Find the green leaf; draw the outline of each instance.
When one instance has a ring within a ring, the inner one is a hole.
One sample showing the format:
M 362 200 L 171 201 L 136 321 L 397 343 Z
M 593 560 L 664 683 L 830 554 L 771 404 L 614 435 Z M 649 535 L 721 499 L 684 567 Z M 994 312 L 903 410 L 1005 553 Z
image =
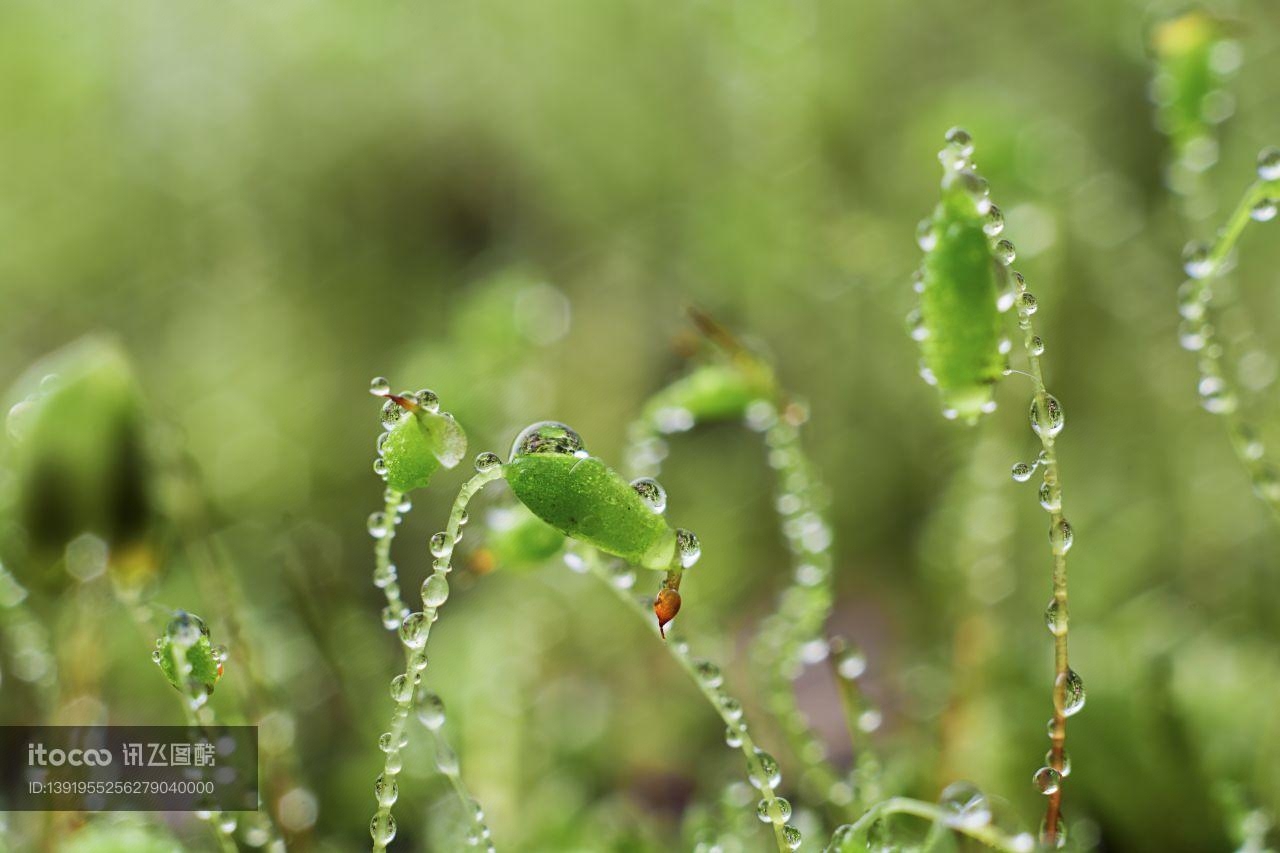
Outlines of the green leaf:
M 546 422 L 528 427 L 517 440 L 509 463 L 503 471 L 513 493 L 530 511 L 561 533 L 624 559 L 633 564 L 659 570 L 670 569 L 676 554 L 676 535 L 662 516 L 652 511 L 630 483 L 597 458 L 587 455 L 577 434 L 560 423 Z
M 439 467 L 453 468 L 465 457 L 467 444 L 465 432 L 451 415 L 434 413 L 419 409 L 407 415 L 388 433 L 381 446 L 381 454 L 386 466 L 386 481 L 389 487 L 404 493 L 427 486 L 432 476 Z

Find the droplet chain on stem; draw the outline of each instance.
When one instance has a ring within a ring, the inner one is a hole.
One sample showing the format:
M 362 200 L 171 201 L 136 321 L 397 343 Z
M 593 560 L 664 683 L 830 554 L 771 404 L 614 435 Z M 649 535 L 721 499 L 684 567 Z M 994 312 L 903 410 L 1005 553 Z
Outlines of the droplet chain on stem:
M 407 653 L 405 672 L 392 681 L 391 693 L 394 704 L 390 729 L 381 736 L 380 743 L 386 742 L 384 765 L 380 778 L 384 785 L 393 783 L 401 768 L 400 751 L 406 739 L 406 725 L 417 685 L 426 663 L 425 649 L 436 608 L 443 604 L 443 599 L 433 598 L 434 605 L 424 599 L 424 607 L 432 613 L 411 614 L 405 618 L 406 624 L 412 622 L 412 634 L 406 639 L 406 631 L 402 629 L 402 640 L 413 649 Z M 439 586 L 438 581 L 444 581 L 447 590 L 447 576 L 451 570 L 451 559 L 469 502 L 485 485 L 503 476 L 502 468 L 498 466 L 477 473 L 463 484 L 453 505 L 445 533 L 445 542 L 441 553 L 434 562 L 434 572 L 423 585 L 424 594 L 430 583 Z M 395 835 L 395 823 L 391 813 L 391 805 L 380 798 L 378 808 L 370 824 L 374 853 L 382 853 Z
M 775 761 L 757 748 L 743 720 L 740 703 L 725 694 L 718 686 L 718 680 L 705 677 L 679 642 L 668 641 L 661 644 L 695 683 L 734 736 L 734 741 L 745 756 L 752 784 L 761 792 L 768 818 L 780 853 L 786 853 L 794 848 L 791 841 L 798 839 L 798 831 L 786 824 L 782 814 L 790 814 L 790 807 L 782 805 L 785 801 L 777 797 L 774 789 L 778 775 Z M 647 607 L 614 582 L 597 551 L 584 545 L 573 552 L 584 562 L 590 572 L 598 578 L 657 634 L 658 628 Z

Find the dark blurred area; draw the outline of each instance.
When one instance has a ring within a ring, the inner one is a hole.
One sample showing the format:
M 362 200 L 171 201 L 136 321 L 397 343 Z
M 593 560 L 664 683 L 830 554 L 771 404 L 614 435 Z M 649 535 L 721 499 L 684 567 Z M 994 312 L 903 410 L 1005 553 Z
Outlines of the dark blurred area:
M 39 393 L 42 376 L 106 373 L 89 404 L 11 421 L 0 455 L 0 563 L 28 593 L 20 605 L 0 591 L 0 723 L 180 723 L 181 708 L 149 657 L 157 627 L 175 607 L 197 612 L 231 654 L 211 704 L 225 720 L 259 725 L 267 806 L 294 850 L 363 849 L 400 648 L 382 625 L 366 519 L 384 500 L 372 466 L 379 424 L 369 378 L 436 391 L 479 450 L 503 455 L 523 425 L 548 418 L 573 424 L 595 454 L 621 467 L 628 421 L 684 367 L 692 303 L 767 350 L 784 385 L 812 409 L 803 439 L 832 495 L 837 597 L 831 625 L 867 651 L 866 690 L 884 716 L 872 739 L 896 792 L 934 801 L 946 783 L 967 778 L 991 796 L 1001 826 L 1036 831 L 1044 803 L 1029 781 L 1045 749 L 1054 665 L 1043 618 L 1051 561 L 1034 486 L 1011 482 L 1008 466 L 1039 450 L 1025 419 L 1031 384 L 1016 373 L 1001 384 L 998 412 L 973 429 L 943 420 L 904 324 L 919 256 L 914 227 L 936 202 L 943 132 L 966 126 L 1039 309 L 1049 383 L 1067 413 L 1059 448 L 1071 525 L 1071 660 L 1088 689 L 1087 709 L 1071 720 L 1065 805 L 1073 847 L 1106 850 L 1236 850 L 1243 824 L 1280 811 L 1280 527 L 1254 495 L 1220 422 L 1199 407 L 1194 359 L 1177 342 L 1181 246 L 1225 217 L 1252 176 L 1257 149 L 1280 141 L 1280 16 L 1261 0 L 1215 4 L 1243 49 L 1205 207 L 1189 223 L 1161 179 L 1170 148 L 1152 121 L 1150 31 L 1180 4 L 1082 0 L 1073 4 L 833 2 L 475 2 L 467 4 L 57 4 L 12 0 L 0 6 L 0 378 L 6 411 Z M 431 639 L 427 683 L 449 703 L 448 732 L 501 850 L 692 850 L 683 821 L 724 801 L 754 810 L 739 754 L 723 747 L 723 726 L 646 630 L 595 583 L 555 562 L 528 572 L 459 570 Z M 788 580 L 764 450 L 755 434 L 726 424 L 675 438 L 663 475 L 673 522 L 698 531 L 704 557 L 683 583 L 682 635 L 721 664 L 761 743 L 777 754 L 808 849 L 823 849 L 824 825 L 791 785 L 796 764 L 759 708 L 748 642 Z M 462 812 L 417 730 L 400 779 L 398 849 L 458 850 Z M 1272 399 L 1280 344 L 1279 245 L 1262 226 L 1245 235 L 1234 283 L 1268 350 L 1249 355 L 1260 400 Z M 462 473 L 441 472 L 400 527 L 394 555 L 409 600 L 429 569 L 428 536 L 442 528 Z M 831 676 L 820 666 L 800 680 L 800 702 L 842 768 L 853 759 Z M 52 835 L 89 853 L 98 818 L 7 814 L 0 825 L 16 851 Z M 173 816 L 129 824 L 200 850 L 213 843 L 199 821 Z M 767 830 L 751 817 L 740 850 L 771 849 Z M 1262 407 L 1263 440 L 1280 441 L 1280 416 Z M 37 434 L 43 456 L 18 448 Z

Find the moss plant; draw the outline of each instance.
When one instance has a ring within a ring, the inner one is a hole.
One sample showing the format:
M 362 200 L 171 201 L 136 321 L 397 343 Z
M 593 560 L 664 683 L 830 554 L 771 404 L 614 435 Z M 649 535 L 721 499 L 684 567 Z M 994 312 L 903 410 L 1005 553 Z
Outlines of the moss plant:
M 923 341 L 927 341 L 942 328 L 948 336 L 961 334 L 950 326 L 958 321 L 979 323 L 985 342 L 989 320 L 1014 305 L 1033 390 L 1028 420 L 1042 447 L 1034 462 L 1014 464 L 1012 478 L 1019 483 L 1030 480 L 1038 468 L 1041 472 L 1040 505 L 1050 517 L 1048 535 L 1052 557 L 1052 595 L 1044 614 L 1054 645 L 1053 715 L 1048 726 L 1051 746 L 1044 763 L 1033 775 L 1033 785 L 1048 799 L 1041 834 L 1042 843 L 1055 848 L 1065 844 L 1065 826 L 1062 816 L 1062 787 L 1071 765 L 1065 749 L 1067 718 L 1083 708 L 1085 697 L 1083 682 L 1069 665 L 1068 638 L 1067 555 L 1074 541 L 1073 529 L 1063 513 L 1062 480 L 1055 445 L 1065 423 L 1062 406 L 1046 387 L 1041 359 L 1046 347 L 1032 323 L 1038 303 L 1018 271 L 999 274 L 1010 283 L 1007 291 L 990 288 L 990 268 L 1010 268 L 1017 256 L 1013 243 L 1000 237 L 1004 221 L 988 197 L 987 183 L 978 175 L 972 159 L 974 148 L 970 134 L 957 127 L 946 134 L 946 146 L 939 155 L 944 168 L 943 186 L 945 217 L 934 216 L 934 231 L 919 242 L 925 251 L 923 295 L 938 287 L 977 303 L 965 306 L 959 317 L 925 317 Z M 936 263 L 931 256 L 950 250 L 945 234 L 956 233 L 956 225 L 941 225 L 948 218 L 967 224 L 982 216 L 987 217 L 985 259 L 971 258 L 967 265 Z M 949 374 L 972 369 L 975 359 L 957 354 L 955 348 L 934 350 L 933 379 L 940 368 Z M 982 286 L 930 276 L 938 274 L 978 277 Z M 952 364 L 935 360 L 942 354 L 956 360 Z M 956 186 L 964 187 L 964 196 L 956 195 Z

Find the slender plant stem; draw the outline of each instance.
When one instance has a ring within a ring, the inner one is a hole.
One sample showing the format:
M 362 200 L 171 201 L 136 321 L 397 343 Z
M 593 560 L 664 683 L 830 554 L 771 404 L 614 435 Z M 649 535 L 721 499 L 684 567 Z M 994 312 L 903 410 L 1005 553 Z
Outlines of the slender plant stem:
M 1199 388 L 1203 405 L 1207 410 L 1224 418 L 1235 454 L 1249 474 L 1256 493 L 1280 521 L 1280 479 L 1255 430 L 1242 415 L 1240 409 L 1242 395 L 1232 372 L 1224 368 L 1223 345 L 1218 341 L 1213 319 L 1224 307 L 1213 284 L 1223 276 L 1231 256 L 1244 231 L 1252 220 L 1251 212 L 1260 202 L 1280 196 L 1280 182 L 1259 179 L 1249 186 L 1207 252 L 1199 275 L 1186 284 L 1180 298 L 1180 310 L 1187 322 L 1182 337 L 1185 346 L 1198 352 Z M 1251 324 L 1247 330 L 1247 337 L 1254 337 Z
M 206 706 L 207 698 L 198 696 L 191 691 L 190 686 L 192 666 L 187 657 L 188 647 L 174 639 L 168 645 L 168 650 L 182 695 L 181 704 L 189 725 L 193 728 L 208 728 L 216 725 L 216 720 L 212 710 Z M 238 849 L 232 833 L 224 829 L 221 811 L 210 810 L 207 820 L 213 829 L 222 850 L 228 853 L 235 853 Z
M 1026 835 L 1011 836 L 989 824 L 980 825 L 967 823 L 938 805 L 902 797 L 895 797 L 873 805 L 848 829 L 848 834 L 856 836 L 867 831 L 876 821 L 895 814 L 906 814 L 929 820 L 995 849 L 1009 853 L 1028 853 L 1033 847 L 1032 838 Z M 839 853 L 840 849 L 835 842 L 828 848 L 828 853 Z
M 1052 500 L 1048 508 L 1051 519 L 1050 536 L 1053 557 L 1052 576 L 1053 605 L 1056 609 L 1053 632 L 1055 677 L 1053 691 L 1053 713 L 1051 735 L 1050 766 L 1061 774 L 1065 765 L 1064 759 L 1067 715 L 1066 694 L 1072 675 L 1069 664 L 1068 643 L 1068 626 L 1067 551 L 1069 547 L 1070 527 L 1062 511 L 1062 479 L 1055 446 L 1055 431 L 1047 425 L 1058 405 L 1049 393 L 1045 384 L 1040 354 L 1043 350 L 1032 321 L 1032 312 L 1023 298 L 1027 293 L 1024 280 L 1019 274 L 1013 273 L 1018 295 L 1018 320 L 1034 386 L 1032 420 L 1042 422 L 1034 430 L 1043 445 L 1039 463 L 1043 470 L 1043 485 Z M 1051 846 L 1056 845 L 1061 814 L 1062 780 L 1048 797 L 1044 831 L 1045 841 Z
M 707 682 L 698 672 L 692 659 L 679 643 L 663 641 L 661 644 L 680 667 L 694 682 L 727 727 L 740 735 L 740 748 L 747 761 L 749 771 L 767 803 L 777 848 L 782 853 L 790 850 L 784 835 L 784 822 L 777 801 L 777 795 L 768 781 L 768 775 L 762 768 L 757 748 L 740 716 L 740 709 L 736 702 L 731 706 L 739 709 L 737 715 L 726 708 L 726 696 L 723 691 Z M 589 571 L 598 578 L 658 636 L 659 630 L 650 610 L 611 578 L 598 552 L 585 546 L 575 552 L 585 563 Z
M 382 588 L 387 602 L 385 614 L 397 614 L 396 624 L 409 612 L 403 601 L 395 570 L 391 563 L 391 549 L 401 515 L 401 506 L 405 497 L 396 490 L 388 488 L 385 493 L 385 503 L 383 511 L 385 522 L 385 532 L 375 540 L 374 550 L 375 560 L 374 583 Z M 396 625 L 392 625 L 388 630 L 395 630 Z M 383 623 L 391 622 L 388 617 Z
M 407 654 L 405 672 L 392 681 L 393 708 L 390 728 L 381 738 L 386 745 L 384 764 L 380 780 L 383 785 L 393 785 L 401 767 L 400 748 L 406 737 L 407 722 L 421 672 L 426 666 L 426 642 L 438 609 L 424 604 L 424 618 L 418 635 Z M 501 467 L 497 467 L 477 473 L 463 484 L 453 504 L 445 532 L 443 549 L 434 562 L 433 578 L 446 578 L 452 569 L 451 563 L 454 550 L 469 502 L 485 485 L 504 476 Z M 379 797 L 379 804 L 371 824 L 374 853 L 381 853 L 394 836 L 391 803 Z

